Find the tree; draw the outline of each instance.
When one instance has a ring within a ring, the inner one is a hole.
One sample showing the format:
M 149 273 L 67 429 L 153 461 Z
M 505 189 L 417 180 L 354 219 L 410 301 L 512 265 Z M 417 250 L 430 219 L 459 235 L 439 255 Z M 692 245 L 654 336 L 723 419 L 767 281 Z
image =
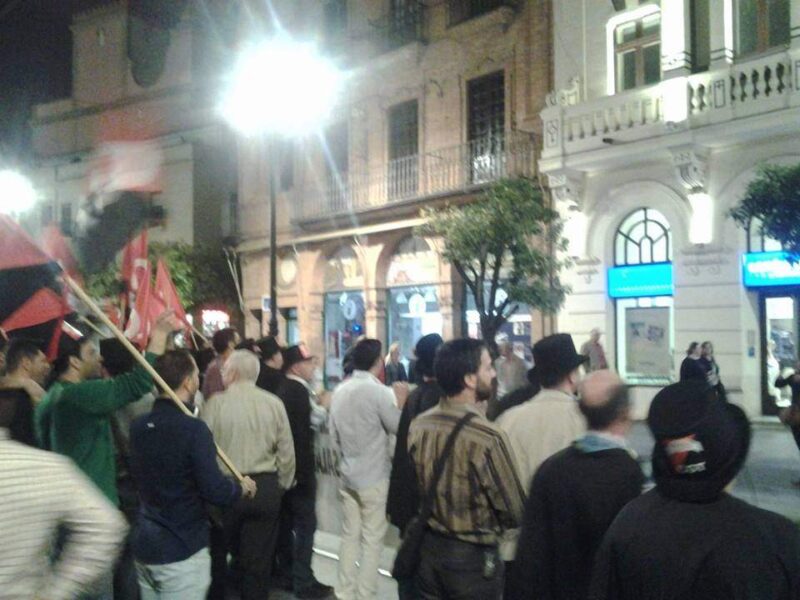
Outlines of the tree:
M 788 254 L 788 259 L 793 263 L 800 260 L 800 164 L 791 166 L 768 165 L 760 168 L 756 177 L 748 186 L 744 198 L 729 213 L 739 226 L 749 232 L 756 223 L 763 234 L 780 242 Z
M 557 251 L 566 249 L 567 242 L 561 235 L 563 225 L 558 213 L 547 205 L 538 183 L 524 178 L 500 180 L 489 187 L 475 202 L 462 206 L 446 206 L 443 210 L 423 209 L 423 216 L 429 219 L 420 229 L 419 234 L 441 237 L 444 242 L 443 258 L 453 265 L 473 296 L 480 319 L 481 332 L 492 353 L 496 355 L 495 337 L 500 328 L 518 309 L 521 302 L 546 313 L 553 313 L 561 307 L 568 289 L 559 281 L 559 272 L 567 263 L 557 257 Z M 502 287 L 507 296 L 498 295 Z
M 179 242 L 171 243 L 151 243 L 148 252 L 154 273 L 159 257 L 165 260 L 182 302 L 188 312 L 193 312 L 208 304 L 222 305 L 233 311 L 238 311 L 239 305 L 236 291 L 223 249 L 218 245 L 202 245 L 194 246 Z M 121 292 L 120 266 L 113 262 L 108 268 L 87 278 L 87 291 L 94 297 L 115 297 Z

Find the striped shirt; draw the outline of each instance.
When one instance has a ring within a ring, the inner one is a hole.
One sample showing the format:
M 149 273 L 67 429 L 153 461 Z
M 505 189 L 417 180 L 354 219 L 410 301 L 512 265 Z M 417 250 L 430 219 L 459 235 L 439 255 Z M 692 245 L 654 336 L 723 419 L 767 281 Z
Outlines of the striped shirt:
M 66 457 L 32 448 L 11 440 L 7 430 L 0 428 L 0 597 L 6 600 L 29 600 L 35 596 L 52 600 L 66 600 L 76 598 L 105 574 L 110 573 L 127 529 L 125 522 L 121 515 L 88 478 Z M 66 542 L 57 561 L 51 565 L 49 559 L 58 527 L 65 528 Z
M 434 499 L 432 516 L 427 525 L 434 531 L 471 543 L 483 545 L 496 545 L 501 531 L 520 526 L 524 508 L 524 493 L 516 472 L 514 461 L 506 435 L 480 414 L 468 423 L 458 435 L 452 453 L 448 459 Z M 419 416 L 411 424 L 408 442 L 409 453 L 415 465 L 421 498 L 427 493 L 436 463 L 454 426 L 467 410 L 477 412 L 473 406 L 459 405 L 442 400 L 439 405 Z

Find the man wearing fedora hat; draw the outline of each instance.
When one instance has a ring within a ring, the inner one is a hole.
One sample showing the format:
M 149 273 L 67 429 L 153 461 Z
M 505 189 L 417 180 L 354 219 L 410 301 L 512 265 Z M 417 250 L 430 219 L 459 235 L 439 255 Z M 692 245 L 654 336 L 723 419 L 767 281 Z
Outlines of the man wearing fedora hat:
M 324 598 L 333 594 L 333 588 L 317 581 L 311 567 L 314 536 L 317 527 L 316 514 L 316 486 L 313 424 L 320 414 L 325 419 L 326 409 L 317 402 L 316 395 L 310 385 L 316 368 L 315 358 L 303 343 L 286 348 L 283 354 L 283 370 L 286 375 L 275 393 L 283 401 L 289 421 L 294 444 L 296 486 L 284 494 L 282 501 L 281 530 L 276 555 L 279 583 L 286 587 L 289 579 L 295 596 L 299 598 Z
M 542 389 L 530 400 L 505 412 L 498 418 L 497 423 L 508 435 L 515 457 L 519 476 L 524 490 L 528 491 L 533 476 L 541 463 L 554 454 L 567 447 L 586 430 L 585 418 L 580 412 L 575 394 L 580 380 L 580 367 L 589 359 L 577 352 L 571 334 L 554 334 L 539 340 L 533 347 L 534 368 Z M 516 553 L 516 541 L 520 530 L 515 530 L 506 534 L 501 549 L 503 559 L 511 563 Z M 513 564 L 508 564 L 509 587 L 516 578 Z M 507 587 L 507 596 L 514 591 Z
M 745 463 L 750 441 L 750 424 L 744 412 L 737 406 L 720 402 L 706 382 L 686 381 L 667 386 L 657 394 L 650 407 L 648 424 L 655 439 L 652 460 L 656 488 L 627 504 L 611 526 L 597 555 L 589 595 L 594 600 L 612 599 L 635 600 L 683 598 L 739 600 L 759 599 L 786 600 L 800 598 L 800 532 L 794 524 L 779 515 L 757 508 L 729 495 L 725 490 Z

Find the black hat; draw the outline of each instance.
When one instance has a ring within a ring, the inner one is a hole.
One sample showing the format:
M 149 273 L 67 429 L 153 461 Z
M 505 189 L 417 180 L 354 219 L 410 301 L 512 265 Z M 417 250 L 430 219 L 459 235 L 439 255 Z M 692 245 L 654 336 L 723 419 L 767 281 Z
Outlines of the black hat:
M 649 410 L 648 424 L 656 441 L 652 457 L 653 475 L 660 493 L 668 497 L 685 502 L 707 502 L 716 499 L 744 464 L 750 444 L 750 425 L 747 416 L 738 406 L 720 401 L 706 382 L 689 380 L 665 387 L 654 398 Z
M 268 360 L 278 353 L 282 351 L 280 346 L 274 337 L 270 336 L 271 337 L 264 337 L 257 342 L 257 345 L 260 350 L 262 359 L 264 360 Z
M 415 353 L 417 360 L 415 368 L 424 376 L 431 377 L 435 376 L 433 367 L 435 355 L 438 348 L 444 343 L 443 338 L 438 334 L 432 333 L 426 335 L 419 339 L 415 347 Z
M 533 345 L 532 350 L 536 374 L 540 381 L 546 381 L 555 376 L 566 375 L 588 361 L 588 357 L 577 353 L 571 334 L 560 333 L 544 337 Z
M 284 359 L 283 369 L 287 370 L 294 365 L 300 362 L 313 359 L 314 357 L 309 351 L 305 345 L 301 342 L 300 344 L 294 345 L 287 348 L 283 351 L 283 361 Z

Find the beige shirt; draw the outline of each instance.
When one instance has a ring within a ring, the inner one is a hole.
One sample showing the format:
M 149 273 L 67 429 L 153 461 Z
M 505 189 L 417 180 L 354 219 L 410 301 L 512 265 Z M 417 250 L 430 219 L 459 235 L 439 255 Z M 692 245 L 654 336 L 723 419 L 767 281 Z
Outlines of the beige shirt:
M 241 472 L 246 474 L 271 473 L 277 472 L 280 486 L 286 490 L 292 486 L 295 475 L 295 458 L 292 434 L 284 406 L 278 397 L 257 387 L 254 382 L 235 382 L 224 391 L 217 394 L 205 402 L 201 416 L 212 432 L 216 442 Z

